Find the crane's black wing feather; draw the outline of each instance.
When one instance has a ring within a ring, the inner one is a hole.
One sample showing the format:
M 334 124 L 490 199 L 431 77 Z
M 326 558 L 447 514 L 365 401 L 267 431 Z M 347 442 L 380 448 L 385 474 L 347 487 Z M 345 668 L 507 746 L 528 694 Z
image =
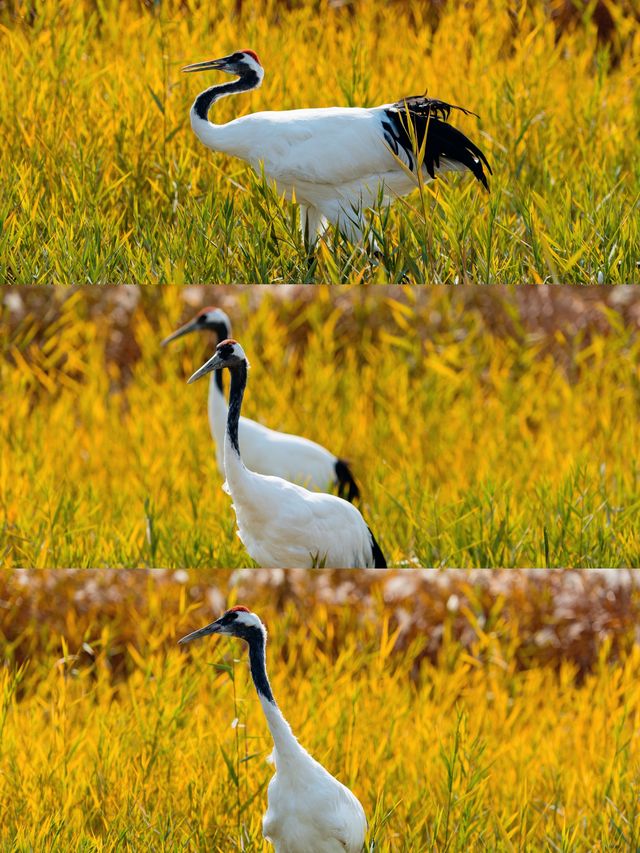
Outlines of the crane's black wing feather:
M 411 169 L 415 171 L 420 150 L 424 147 L 423 165 L 430 177 L 435 179 L 435 171 L 440 165 L 440 159 L 458 162 L 468 168 L 487 190 L 489 189 L 484 167 L 492 174 L 491 168 L 484 153 L 460 131 L 448 123 L 452 108 L 469 115 L 476 115 L 465 108 L 422 96 L 410 96 L 384 109 L 386 117 L 383 121 L 384 139 L 397 156 L 402 149 L 407 158 Z

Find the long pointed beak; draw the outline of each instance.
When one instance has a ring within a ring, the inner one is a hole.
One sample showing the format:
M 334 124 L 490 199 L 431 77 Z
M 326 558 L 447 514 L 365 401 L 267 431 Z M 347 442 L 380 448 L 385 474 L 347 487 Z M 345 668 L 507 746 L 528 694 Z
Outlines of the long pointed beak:
M 197 326 L 197 320 L 192 320 L 187 323 L 175 331 L 163 340 L 161 342 L 161 346 L 165 346 L 172 341 L 184 335 L 196 330 Z
M 178 640 L 178 644 L 185 644 L 193 640 L 219 632 L 220 627 L 218 619 L 208 625 L 189 634 Z
M 217 353 L 195 372 L 192 375 L 188 380 L 188 384 L 190 384 L 216 369 L 221 369 L 224 365 L 222 360 L 218 353 Z
M 224 57 L 219 59 L 216 59 L 193 63 L 183 67 L 181 71 L 185 73 L 191 73 L 209 70 L 225 70 L 227 60 Z

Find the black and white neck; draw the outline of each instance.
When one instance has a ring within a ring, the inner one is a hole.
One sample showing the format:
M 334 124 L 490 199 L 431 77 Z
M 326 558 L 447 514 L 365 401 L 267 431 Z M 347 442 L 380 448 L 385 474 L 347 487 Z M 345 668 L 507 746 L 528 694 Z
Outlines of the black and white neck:
M 198 95 L 193 104 L 190 113 L 191 125 L 195 133 L 204 144 L 215 150 L 238 154 L 242 147 L 243 135 L 246 131 L 234 122 L 218 125 L 210 121 L 208 116 L 212 105 L 224 97 L 254 90 L 261 85 L 264 75 L 264 71 L 260 63 L 246 51 L 221 60 L 220 70 L 237 75 L 237 79 L 229 83 L 209 87 Z
M 226 464 L 227 449 L 241 462 L 241 458 L 238 434 L 239 423 L 244 392 L 246 387 L 248 367 L 246 359 L 229 367 L 231 375 L 231 380 L 225 439 L 225 468 Z
M 266 630 L 262 629 L 254 629 L 243 637 L 249 645 L 249 655 L 251 676 L 263 710 L 274 743 L 275 751 L 276 765 L 299 761 L 302 756 L 307 755 L 293 734 L 290 726 L 277 705 L 274 698 L 266 670 Z
M 266 670 L 266 633 L 264 629 L 256 628 L 248 632 L 244 638 L 249 646 L 249 658 L 251 675 L 256 690 L 259 696 L 274 705 L 276 705 Z
M 236 80 L 229 83 L 213 86 L 205 90 L 197 96 L 192 106 L 192 113 L 200 120 L 207 121 L 209 111 L 215 102 L 224 97 L 250 91 L 257 88 L 261 85 L 264 74 L 263 69 L 256 63 L 256 67 L 247 66 Z

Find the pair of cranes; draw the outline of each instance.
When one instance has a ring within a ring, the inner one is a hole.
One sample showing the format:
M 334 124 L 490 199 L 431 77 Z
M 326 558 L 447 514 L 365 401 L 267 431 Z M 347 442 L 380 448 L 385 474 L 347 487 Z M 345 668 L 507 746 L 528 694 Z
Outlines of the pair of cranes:
M 205 308 L 193 319 L 165 339 L 164 345 L 188 333 L 199 331 L 212 331 L 218 339 L 215 354 L 189 378 L 189 384 L 211 373 L 208 408 L 211 430 L 215 440 L 218 466 L 226 478 L 224 488 L 232 497 L 240 539 L 255 562 L 266 568 L 386 568 L 386 560 L 373 534 L 359 511 L 350 501 L 359 496 L 359 490 L 347 463 L 320 445 L 298 436 L 276 432 L 240 415 L 248 374 L 248 360 L 240 344 L 230 338 L 231 326 L 228 316 L 218 308 Z M 231 377 L 228 407 L 225 399 L 221 375 L 224 368 L 229 370 Z M 308 490 L 299 482 L 321 490 L 333 485 L 348 498 Z

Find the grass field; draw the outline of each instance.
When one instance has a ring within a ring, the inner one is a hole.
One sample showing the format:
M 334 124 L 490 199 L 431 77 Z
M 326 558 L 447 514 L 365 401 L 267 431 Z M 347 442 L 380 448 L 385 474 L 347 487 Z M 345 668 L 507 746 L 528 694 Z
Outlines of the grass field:
M 636 566 L 640 564 L 638 464 L 640 387 L 638 325 L 640 302 L 633 287 L 582 295 L 584 289 L 544 288 L 535 292 L 396 288 L 39 288 L 3 291 L 1 382 L 5 401 L 0 417 L 3 452 L 0 456 L 0 555 L 4 566 L 157 567 L 247 566 L 249 559 L 235 533 L 235 517 L 217 472 L 206 412 L 207 382 L 186 386 L 185 378 L 211 354 L 212 342 L 192 336 L 164 351 L 158 342 L 205 303 L 225 306 L 252 365 L 244 412 L 276 428 L 309 436 L 350 460 L 363 491 L 363 513 L 393 566 Z
M 636 2 L 604 3 L 611 23 L 605 37 L 598 38 L 593 3 L 452 1 L 427 7 L 419 2 L 367 3 L 266 2 L 249 6 L 237 0 L 142 3 L 38 0 L 0 4 L 0 85 L 4 94 L 0 108 L 0 280 L 8 282 L 387 282 L 637 282 L 640 276 L 640 172 L 635 143 L 640 132 L 640 98 L 637 85 L 640 40 Z M 224 101 L 213 110 L 217 122 L 251 111 L 334 105 L 377 105 L 423 91 L 480 113 L 480 119 L 457 115 L 454 122 L 486 151 L 494 170 L 490 196 L 470 177 L 450 176 L 371 219 L 382 249 L 376 260 L 330 233 L 310 265 L 296 226 L 296 213 L 240 161 L 209 152 L 189 129 L 189 107 L 198 91 L 216 76 L 182 77 L 178 68 L 187 62 L 221 55 L 243 47 L 255 48 L 266 67 L 266 80 L 259 92 Z M 569 22 L 556 14 L 561 6 L 575 9 Z
M 272 769 L 266 762 L 271 746 L 240 643 L 225 639 L 203 642 L 185 652 L 176 647 L 177 637 L 211 620 L 238 598 L 256 608 L 271 631 L 268 658 L 274 693 L 302 743 L 357 794 L 364 805 L 377 851 L 627 851 L 635 853 L 640 842 L 639 787 L 640 655 L 633 636 L 639 601 L 611 584 L 554 573 L 550 586 L 512 572 L 472 582 L 446 573 L 398 595 L 406 571 L 389 580 L 359 572 L 297 573 L 287 589 L 251 577 L 231 579 L 228 573 L 101 572 L 0 574 L 5 648 L 0 676 L 0 846 L 8 851 L 117 850 L 267 851 L 259 829 Z M 584 625 L 582 669 L 568 658 L 561 633 L 552 641 L 559 622 L 573 619 L 572 643 Z M 598 602 L 606 603 L 615 618 L 605 633 Z M 522 666 L 523 648 L 539 651 Z M 352 606 L 344 606 L 346 582 Z M 631 621 L 622 615 L 632 601 Z M 441 629 L 432 654 L 436 627 Z

